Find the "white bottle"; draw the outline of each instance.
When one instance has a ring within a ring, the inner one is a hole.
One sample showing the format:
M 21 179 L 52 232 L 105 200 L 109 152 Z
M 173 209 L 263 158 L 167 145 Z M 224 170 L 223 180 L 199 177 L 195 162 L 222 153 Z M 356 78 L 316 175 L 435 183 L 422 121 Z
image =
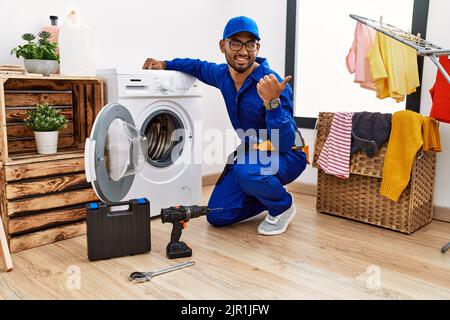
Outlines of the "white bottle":
M 60 64 L 60 72 L 62 75 L 83 76 L 96 76 L 96 71 L 93 44 L 93 36 L 90 28 L 84 24 L 82 22 L 76 10 L 71 10 L 64 24 L 61 26 L 59 36 Z

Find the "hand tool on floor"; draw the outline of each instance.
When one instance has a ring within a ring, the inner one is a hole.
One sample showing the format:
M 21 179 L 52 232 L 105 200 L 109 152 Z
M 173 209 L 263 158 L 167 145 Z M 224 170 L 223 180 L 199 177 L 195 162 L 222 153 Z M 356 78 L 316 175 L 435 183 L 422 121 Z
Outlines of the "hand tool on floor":
M 171 236 L 171 240 L 166 248 L 166 256 L 170 259 L 192 256 L 192 250 L 186 243 L 179 241 L 183 229 L 187 227 L 187 223 L 190 219 L 199 217 L 205 215 L 210 212 L 217 209 L 211 209 L 206 206 L 180 206 L 182 205 L 173 207 L 161 209 L 161 217 L 162 223 L 171 222 L 173 225 Z
M 134 272 L 130 274 L 129 279 L 129 280 L 134 282 L 135 283 L 140 283 L 148 281 L 154 277 L 163 274 L 177 270 L 194 265 L 196 263 L 192 261 L 189 262 L 186 262 L 177 264 L 173 266 L 165 268 L 151 272 Z
M 13 265 L 10 254 L 9 250 L 8 243 L 3 224 L 1 217 L 0 218 L 0 255 L 2 258 L 4 269 L 7 272 L 13 269 Z

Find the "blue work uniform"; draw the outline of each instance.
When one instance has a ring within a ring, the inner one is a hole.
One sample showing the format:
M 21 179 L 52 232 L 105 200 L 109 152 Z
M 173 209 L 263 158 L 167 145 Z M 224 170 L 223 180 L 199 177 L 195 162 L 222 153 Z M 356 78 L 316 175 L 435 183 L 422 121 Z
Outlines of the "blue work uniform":
M 276 216 L 287 210 L 292 204 L 293 199 L 283 186 L 293 181 L 302 173 L 306 166 L 306 154 L 299 150 L 291 150 L 295 143 L 297 127 L 293 117 L 292 87 L 288 84 L 280 97 L 281 106 L 272 110 L 266 110 L 256 88 L 257 84 L 265 75 L 274 74 L 281 83 L 280 76 L 271 70 L 266 59 L 257 57 L 256 61 L 259 65 L 247 78 L 238 92 L 230 73 L 227 64 L 217 64 L 194 59 L 176 59 L 166 62 L 166 69 L 180 71 L 191 75 L 203 82 L 219 89 L 223 95 L 230 120 L 233 127 L 238 132 L 245 132 L 250 129 L 257 130 L 266 130 L 269 138 L 273 129 L 279 129 L 279 141 L 272 141 L 276 150 L 271 158 L 276 164 L 260 161 L 259 152 L 254 150 L 244 153 L 240 153 L 223 178 L 215 187 L 208 203 L 209 208 L 222 208 L 208 214 L 207 219 L 210 224 L 217 227 L 227 226 L 254 216 L 267 209 L 270 215 Z M 243 140 L 249 136 L 239 136 Z M 273 168 L 277 169 L 270 173 Z

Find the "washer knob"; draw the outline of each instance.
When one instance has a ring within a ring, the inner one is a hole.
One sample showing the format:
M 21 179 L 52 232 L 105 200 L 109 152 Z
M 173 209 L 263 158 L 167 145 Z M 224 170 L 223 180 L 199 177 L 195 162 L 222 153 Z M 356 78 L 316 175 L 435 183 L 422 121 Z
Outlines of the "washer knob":
M 160 90 L 163 92 L 166 92 L 170 90 L 171 86 L 170 81 L 166 80 L 162 82 L 160 86 Z

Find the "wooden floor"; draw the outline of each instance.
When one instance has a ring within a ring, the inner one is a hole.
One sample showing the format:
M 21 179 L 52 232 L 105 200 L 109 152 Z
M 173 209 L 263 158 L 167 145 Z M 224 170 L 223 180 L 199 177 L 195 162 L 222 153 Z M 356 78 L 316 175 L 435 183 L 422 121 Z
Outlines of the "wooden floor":
M 158 218 L 152 219 L 152 251 L 148 254 L 89 263 L 86 256 L 86 240 L 84 236 L 13 254 L 15 269 L 9 273 L 0 272 L 0 298 L 6 299 L 231 299 L 450 299 L 450 253 L 442 254 L 439 249 L 450 240 L 450 224 L 436 221 L 409 236 L 395 232 L 315 212 L 315 197 L 295 194 L 298 213 L 285 234 L 273 237 L 265 237 L 257 234 L 256 229 L 263 215 L 229 228 L 216 229 L 208 225 L 205 218 L 193 219 L 181 237 L 193 248 L 193 257 L 189 259 L 168 260 L 165 256 L 165 247 L 170 237 L 171 225 L 163 224 Z M 157 277 L 143 284 L 128 283 L 127 277 L 133 271 L 150 271 L 188 260 L 195 260 L 194 266 Z M 203 193 L 205 202 L 212 189 L 206 186 Z

